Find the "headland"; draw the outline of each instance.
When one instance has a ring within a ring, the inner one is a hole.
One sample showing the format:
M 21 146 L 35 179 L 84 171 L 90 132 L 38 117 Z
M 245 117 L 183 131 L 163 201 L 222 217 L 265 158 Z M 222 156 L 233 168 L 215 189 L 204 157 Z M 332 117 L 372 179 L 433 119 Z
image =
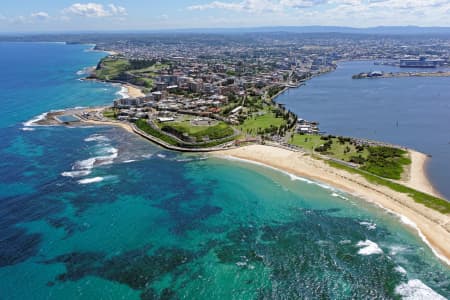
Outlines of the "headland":
M 450 242 L 450 203 L 440 197 L 426 176 L 425 168 L 427 155 L 402 147 L 358 139 L 320 134 L 318 123 L 300 119 L 274 99 L 288 89 L 301 86 L 304 81 L 335 69 L 335 64 L 327 65 L 314 74 L 281 73 L 261 83 L 260 87 L 250 85 L 248 92 L 231 94 L 227 97 L 214 95 L 205 100 L 199 97 L 204 86 L 197 81 L 180 76 L 166 75 L 167 71 L 175 65 L 185 63 L 176 58 L 173 62 L 149 60 L 134 60 L 115 54 L 100 61 L 92 79 L 121 84 L 127 95 L 121 99 L 116 100 L 112 106 L 51 112 L 35 123 L 39 125 L 94 125 L 117 126 L 170 150 L 186 152 L 213 152 L 216 156 L 242 159 L 266 165 L 293 174 L 325 183 L 376 204 L 400 216 L 405 223 L 418 229 L 419 233 L 441 259 L 450 263 L 450 251 L 447 246 Z M 241 85 L 234 78 L 233 81 L 221 80 L 220 85 L 230 89 Z M 171 81 L 180 82 L 181 78 L 188 81 L 179 85 L 173 85 Z M 144 86 L 136 86 L 134 82 L 142 82 Z M 254 75 L 254 82 L 260 79 L 259 75 Z M 381 155 L 388 158 L 380 161 Z M 130 79 L 123 82 L 122 78 Z

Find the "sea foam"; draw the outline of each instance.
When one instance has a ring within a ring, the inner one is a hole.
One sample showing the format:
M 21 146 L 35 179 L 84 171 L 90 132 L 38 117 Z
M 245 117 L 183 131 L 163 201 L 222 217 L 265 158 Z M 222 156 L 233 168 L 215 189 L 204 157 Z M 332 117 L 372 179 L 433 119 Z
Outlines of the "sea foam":
M 289 176 L 292 181 L 301 181 L 306 183 L 315 185 L 327 190 L 334 191 L 332 192 L 337 192 L 338 190 L 326 184 L 321 183 L 316 181 L 310 180 L 306 178 L 298 176 L 278 168 L 262 163 L 246 159 L 238 158 L 231 156 L 221 156 L 221 159 L 222 158 L 233 161 L 238 161 L 247 163 L 264 167 L 270 169 L 271 169 L 286 175 Z
M 394 268 L 396 269 L 395 270 L 399 273 L 403 274 L 407 274 L 407 272 L 403 267 L 399 266 L 398 266 Z
M 356 244 L 356 246 L 361 248 L 358 252 L 358 254 L 365 255 L 382 254 L 383 252 L 381 248 L 376 243 L 369 240 L 364 240 L 366 241 L 361 241 Z
M 363 221 L 365 222 L 360 222 L 359 224 L 365 227 L 369 230 L 375 230 L 377 226 L 375 223 L 367 222 Z
M 110 141 L 110 139 L 102 135 L 97 134 L 93 134 L 84 140 L 86 142 L 106 142 Z
M 70 178 L 86 176 L 90 174 L 92 172 L 88 170 L 84 170 L 86 171 L 74 171 L 64 172 L 60 174 L 64 177 L 72 177 Z
M 101 182 L 105 179 L 102 177 L 92 177 L 94 178 L 89 178 L 83 179 L 78 181 L 79 184 L 84 184 L 82 185 L 88 184 Z
M 132 159 L 128 160 L 123 161 L 123 163 L 127 163 L 125 164 L 136 162 L 136 160 Z
M 419 299 L 428 300 L 446 300 L 446 298 L 437 293 L 421 281 L 417 279 L 413 279 L 396 287 L 395 291 L 398 295 L 402 296 L 402 299 L 411 300 L 421 300 Z
M 127 88 L 124 86 L 120 87 L 122 88 L 115 94 L 117 95 L 121 98 L 128 98 L 130 97 L 128 93 L 128 88 Z
M 62 176 L 67 177 L 81 177 L 89 175 L 92 171 L 95 166 L 108 165 L 113 163 L 118 156 L 118 149 L 111 146 L 110 144 L 106 143 L 109 139 L 103 135 L 94 134 L 85 139 L 86 142 L 97 142 L 100 147 L 95 153 L 98 156 L 91 157 L 87 159 L 76 161 L 72 166 L 72 170 L 61 173 Z
M 48 113 L 44 113 L 35 117 L 30 120 L 23 123 L 24 126 L 26 127 L 39 126 L 36 123 L 46 118 L 46 117 Z

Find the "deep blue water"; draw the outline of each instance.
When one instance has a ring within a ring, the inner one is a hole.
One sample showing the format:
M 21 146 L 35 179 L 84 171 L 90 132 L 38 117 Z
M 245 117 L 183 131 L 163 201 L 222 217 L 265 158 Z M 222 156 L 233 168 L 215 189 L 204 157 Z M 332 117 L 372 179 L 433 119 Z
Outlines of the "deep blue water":
M 306 86 L 288 91 L 276 100 L 283 104 L 303 118 L 320 122 L 320 128 L 328 133 L 340 135 L 373 139 L 405 146 L 433 155 L 428 167 L 428 173 L 434 185 L 446 198 L 450 200 L 450 78 L 415 77 L 411 78 L 376 79 L 353 80 L 351 75 L 374 70 L 382 70 L 387 72 L 414 71 L 387 66 L 376 66 L 370 61 L 341 63 L 336 71 L 315 78 L 307 82 Z
M 23 122 L 49 109 L 106 103 L 114 99 L 117 87 L 77 81 L 77 71 L 96 62 L 104 54 L 85 51 L 86 46 L 68 46 L 60 44 L 0 44 L 1 68 L 10 70 L 7 81 L 2 79 L 3 105 L 8 113 L 1 119 L 0 202 L 0 299 L 319 299 L 396 299 L 411 293 L 431 299 L 450 296 L 450 269 L 438 260 L 412 229 L 402 224 L 398 218 L 372 205 L 334 189 L 256 165 L 195 155 L 184 155 L 164 150 L 118 128 L 102 127 L 80 128 L 56 127 L 36 127 L 31 131 L 23 131 Z

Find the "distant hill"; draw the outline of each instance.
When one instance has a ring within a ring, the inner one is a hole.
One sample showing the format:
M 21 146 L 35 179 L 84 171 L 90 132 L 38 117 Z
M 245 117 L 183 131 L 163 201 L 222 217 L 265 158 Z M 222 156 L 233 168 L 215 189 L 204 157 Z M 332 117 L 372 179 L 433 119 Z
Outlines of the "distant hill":
M 332 26 L 280 26 L 276 27 L 259 27 L 227 28 L 197 28 L 175 29 L 147 30 L 119 30 L 97 31 L 69 31 L 65 32 L 61 31 L 49 32 L 7 33 L 0 33 L 0 41 L 59 41 L 63 40 L 69 42 L 89 42 L 101 37 L 101 39 L 122 37 L 137 38 L 148 35 L 185 34 L 235 34 L 233 35 L 261 33 L 270 34 L 301 34 L 312 35 L 317 34 L 322 36 L 326 36 L 330 34 L 353 35 L 383 35 L 412 36 L 420 36 L 424 35 L 431 36 L 441 36 L 450 37 L 450 27 L 430 27 L 408 26 L 383 26 L 363 28 Z
M 259 27 L 237 28 L 203 28 L 179 29 L 152 31 L 150 32 L 181 32 L 204 33 L 241 33 L 264 32 L 280 32 L 303 33 L 335 33 L 358 34 L 384 34 L 382 35 L 391 34 L 400 35 L 409 34 L 413 35 L 424 34 L 450 34 L 450 27 L 430 27 L 408 26 L 383 26 L 363 28 L 332 26 L 279 26 L 277 27 Z

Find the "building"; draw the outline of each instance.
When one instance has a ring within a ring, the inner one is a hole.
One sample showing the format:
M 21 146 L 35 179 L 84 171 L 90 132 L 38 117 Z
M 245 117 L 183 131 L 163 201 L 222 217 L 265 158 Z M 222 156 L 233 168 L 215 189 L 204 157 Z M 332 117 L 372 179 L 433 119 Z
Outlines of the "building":
M 139 106 L 143 104 L 144 103 L 144 99 L 142 98 L 123 98 L 114 101 L 114 107 L 118 108 L 123 107 Z

